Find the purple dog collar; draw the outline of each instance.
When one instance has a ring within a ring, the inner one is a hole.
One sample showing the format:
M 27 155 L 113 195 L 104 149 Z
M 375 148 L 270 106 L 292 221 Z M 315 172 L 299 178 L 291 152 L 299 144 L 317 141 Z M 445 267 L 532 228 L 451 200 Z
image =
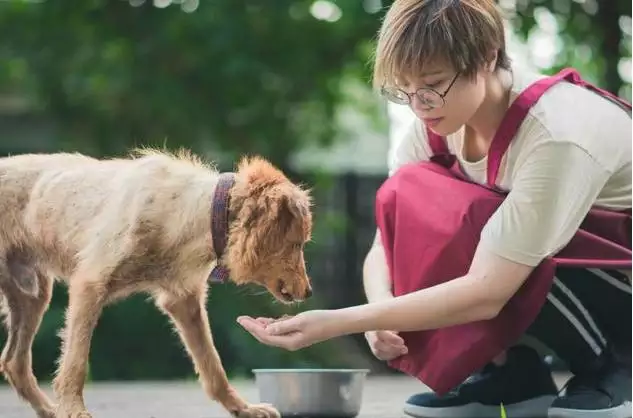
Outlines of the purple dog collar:
M 235 177 L 233 173 L 221 173 L 212 199 L 211 218 L 211 229 L 213 245 L 213 249 L 217 259 L 215 265 L 210 274 L 209 281 L 212 283 L 224 283 L 228 280 L 229 272 L 226 266 L 222 265 L 220 261 L 226 247 L 228 238 L 230 191 L 235 182 Z

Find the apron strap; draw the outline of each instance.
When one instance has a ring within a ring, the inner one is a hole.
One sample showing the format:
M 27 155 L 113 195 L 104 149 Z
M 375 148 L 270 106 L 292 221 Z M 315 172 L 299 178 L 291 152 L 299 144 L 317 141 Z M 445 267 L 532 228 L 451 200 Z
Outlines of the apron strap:
M 534 83 L 524 90 L 515 100 L 507 111 L 494 137 L 490 147 L 488 155 L 487 182 L 489 186 L 494 187 L 496 181 L 503 156 L 506 152 L 519 127 L 523 121 L 529 110 L 550 87 L 563 80 L 589 89 L 614 102 L 630 112 L 631 108 L 630 104 L 611 93 L 601 89 L 583 80 L 575 69 L 569 68 L 562 70 L 553 76 L 542 79 Z
M 430 147 L 434 156 L 445 154 L 450 154 L 448 147 L 444 138 L 427 128 L 426 131 Z
M 466 178 L 466 174 L 462 169 L 455 155 L 451 153 L 446 143 L 445 138 L 433 132 L 427 128 L 426 131 L 429 145 L 433 154 L 430 157 L 430 161 L 446 168 L 450 170 L 459 177 Z
M 488 153 L 487 176 L 487 187 L 493 190 L 500 190 L 496 185 L 498 174 L 502 159 L 516 133 L 530 109 L 550 87 L 563 80 L 586 88 L 608 99 L 631 114 L 631 104 L 611 93 L 595 86 L 583 80 L 577 71 L 572 68 L 567 68 L 552 76 L 544 78 L 532 84 L 522 91 L 506 112 L 495 134 Z M 433 155 L 431 159 L 444 165 L 452 165 L 454 160 L 447 146 L 445 138 L 427 128 L 426 132 Z

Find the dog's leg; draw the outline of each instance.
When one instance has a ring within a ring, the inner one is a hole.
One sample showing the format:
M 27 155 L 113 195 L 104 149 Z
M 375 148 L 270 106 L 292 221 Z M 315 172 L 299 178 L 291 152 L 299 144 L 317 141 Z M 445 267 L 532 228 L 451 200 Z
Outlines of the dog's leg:
M 193 362 L 203 388 L 209 397 L 217 401 L 235 417 L 246 418 L 276 418 L 280 416 L 277 410 L 268 404 L 250 405 L 246 403 L 229 383 L 217 351 L 214 345 L 204 301 L 204 292 L 198 294 L 182 295 L 160 294 L 156 300 L 157 306 L 171 318 Z
M 103 288 L 100 284 L 87 281 L 86 276 L 77 276 L 70 279 L 69 294 L 69 300 L 65 328 L 62 334 L 62 350 L 58 373 L 53 381 L 53 385 L 58 401 L 56 418 L 90 418 L 91 416 L 86 410 L 83 398 L 83 392 L 86 374 L 86 367 L 89 357 L 90 344 L 93 332 L 103 308 L 105 299 L 105 293 Z
M 0 279 L 1 291 L 4 295 L 4 311 L 6 315 L 6 326 L 8 333 L 8 339 L 0 357 L 0 367 L 10 385 L 15 389 L 19 396 L 30 404 L 39 418 L 54 418 L 54 408 L 52 402 L 40 388 L 32 370 L 32 343 L 41 323 L 42 317 L 46 311 L 52 295 L 53 279 L 39 272 L 34 272 L 39 282 L 39 287 L 36 295 L 26 295 L 10 276 L 4 276 L 10 280 Z

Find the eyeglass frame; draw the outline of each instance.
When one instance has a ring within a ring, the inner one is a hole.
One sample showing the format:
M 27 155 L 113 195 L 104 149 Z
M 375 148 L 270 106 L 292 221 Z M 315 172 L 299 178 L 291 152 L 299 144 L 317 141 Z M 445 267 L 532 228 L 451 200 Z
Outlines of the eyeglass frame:
M 408 99 L 407 103 L 393 103 L 404 105 L 411 105 L 413 100 L 413 96 L 417 96 L 419 100 L 431 109 L 436 108 L 442 108 L 445 104 L 445 98 L 454 84 L 458 78 L 461 72 L 457 72 L 453 78 L 449 85 L 443 93 L 441 93 L 436 90 L 432 88 L 427 87 L 423 87 L 418 89 L 413 93 L 409 93 L 399 88 L 394 89 L 404 93 Z M 424 102 L 421 95 L 419 95 L 419 92 L 424 90 L 425 91 L 429 91 L 438 95 L 442 102 L 442 106 L 430 106 Z M 384 85 L 381 89 L 381 95 L 385 96 L 386 87 Z M 386 98 L 390 101 L 394 102 L 393 101 Z

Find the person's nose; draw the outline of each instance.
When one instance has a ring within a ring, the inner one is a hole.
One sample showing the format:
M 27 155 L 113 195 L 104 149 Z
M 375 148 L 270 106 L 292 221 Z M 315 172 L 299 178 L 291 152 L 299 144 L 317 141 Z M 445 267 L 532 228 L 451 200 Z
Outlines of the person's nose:
M 417 116 L 421 119 L 428 117 L 428 113 L 430 109 L 418 96 L 417 94 L 411 96 L 410 108 L 415 114 Z

